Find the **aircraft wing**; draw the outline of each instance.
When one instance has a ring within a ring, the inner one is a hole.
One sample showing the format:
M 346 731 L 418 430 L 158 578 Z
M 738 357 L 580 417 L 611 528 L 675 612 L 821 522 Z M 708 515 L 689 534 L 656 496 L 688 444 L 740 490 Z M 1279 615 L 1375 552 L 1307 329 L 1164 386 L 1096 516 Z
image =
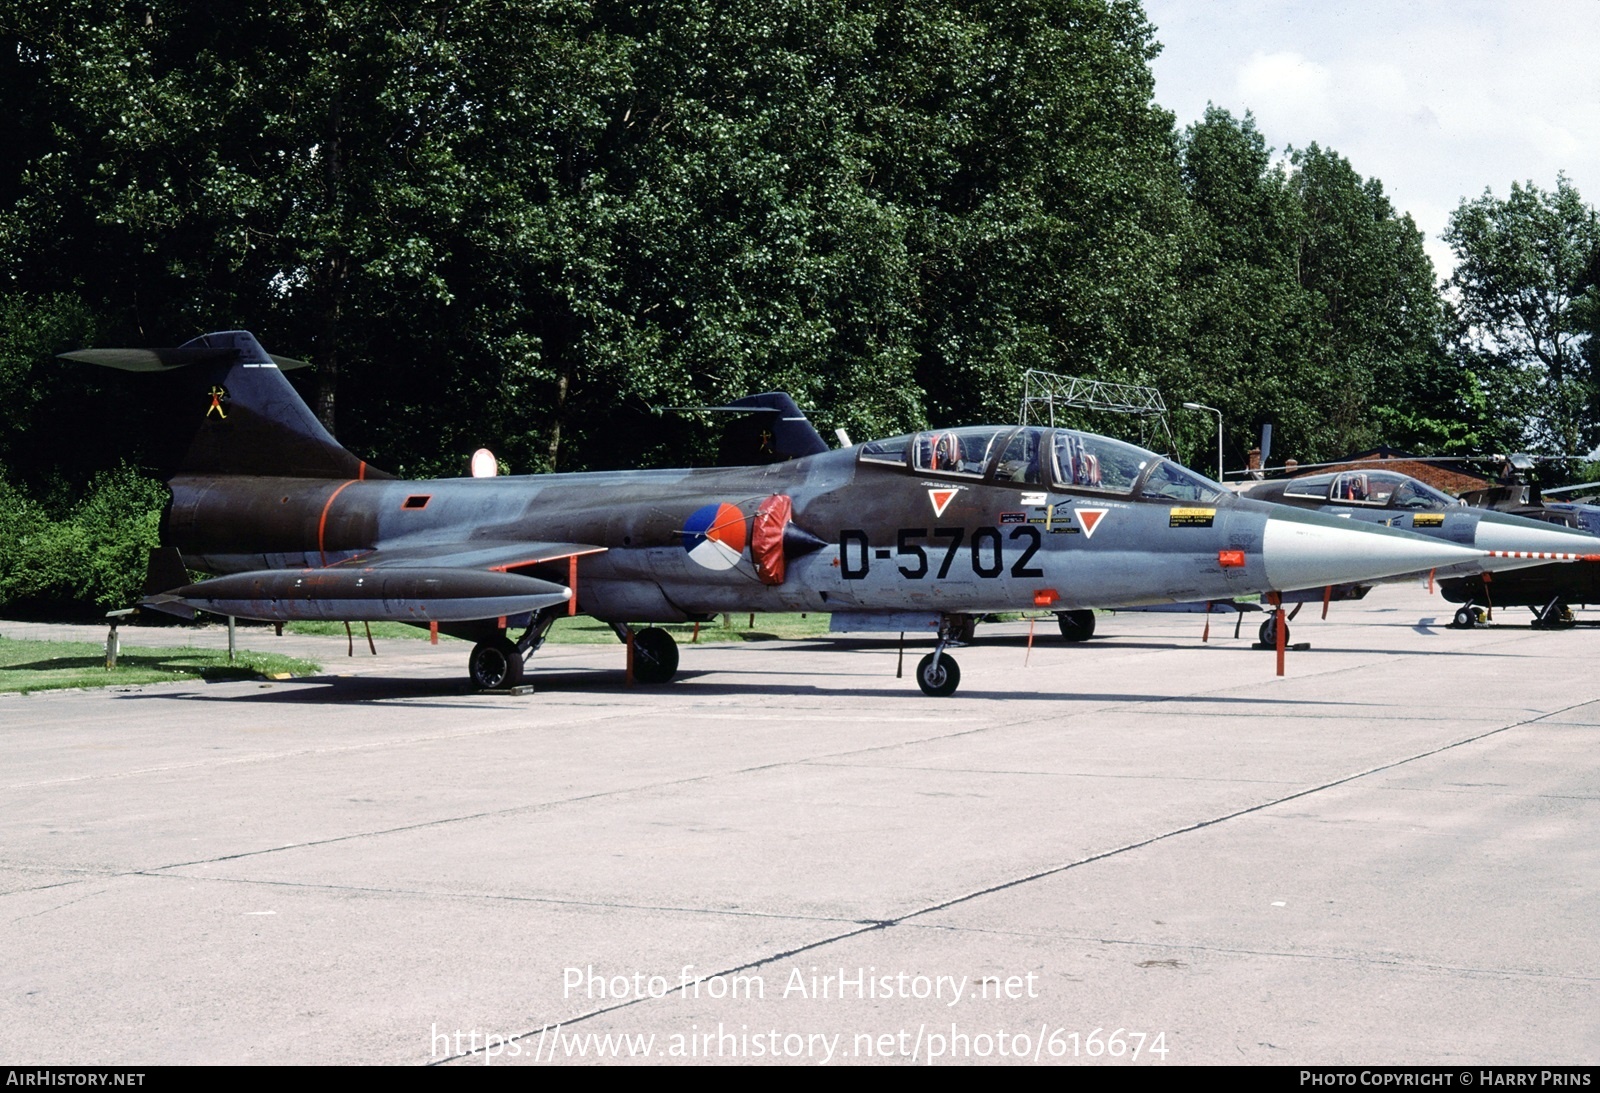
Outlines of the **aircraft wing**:
M 523 614 L 571 602 L 574 591 L 567 585 L 510 570 L 572 559 L 606 549 L 592 545 L 571 543 L 472 541 L 399 547 L 373 552 L 324 568 L 261 570 L 229 575 L 178 588 L 144 602 L 168 610 L 174 605 L 235 617 L 273 621 L 312 619 L 340 621 L 466 622 Z
M 401 545 L 359 555 L 329 568 L 384 570 L 414 568 L 454 568 L 505 573 L 512 570 L 603 552 L 608 548 L 582 543 L 472 540 L 466 542 Z

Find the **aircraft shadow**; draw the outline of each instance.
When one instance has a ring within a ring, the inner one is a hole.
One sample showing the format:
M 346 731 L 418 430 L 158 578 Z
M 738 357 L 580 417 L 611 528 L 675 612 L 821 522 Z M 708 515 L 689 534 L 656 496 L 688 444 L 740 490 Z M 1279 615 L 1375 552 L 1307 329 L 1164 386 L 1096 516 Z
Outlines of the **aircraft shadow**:
M 176 681 L 186 680 L 201 681 L 244 681 L 261 678 L 259 671 L 244 665 L 209 665 L 196 672 L 191 659 L 123 653 L 118 653 L 117 664 L 122 668 L 159 671 L 173 674 Z M 59 670 L 105 670 L 105 655 L 90 655 L 81 657 L 53 657 L 35 661 L 0 666 L 0 679 L 4 673 Z
M 464 679 L 444 677 L 413 677 L 373 675 L 351 676 L 321 675 L 259 682 L 260 689 L 245 693 L 217 693 L 209 687 L 175 693 L 169 690 L 130 691 L 116 696 L 123 701 L 167 700 L 208 702 L 335 705 L 401 700 L 438 705 L 445 704 L 465 709 L 483 709 L 475 700 L 481 697 L 516 697 L 474 694 Z M 439 699 L 458 700 L 440 704 Z
M 628 687 L 617 672 L 606 670 L 581 673 L 563 672 L 529 676 L 535 691 L 522 695 L 472 691 L 464 681 L 449 678 L 355 677 L 320 676 L 273 682 L 270 687 L 246 694 L 219 694 L 206 689 L 175 694 L 169 691 L 130 692 L 117 696 L 121 700 L 154 700 L 260 704 L 323 705 L 365 704 L 398 701 L 435 708 L 467 709 L 516 708 L 518 703 L 536 703 L 543 694 L 617 696 L 646 693 L 684 699 L 759 696 L 815 696 L 900 698 L 920 703 L 927 702 L 909 676 L 883 686 L 830 686 L 814 683 L 713 682 L 703 677 L 728 674 L 760 676 L 763 672 L 682 672 L 671 684 Z M 962 689 L 954 699 L 1032 700 L 1139 703 L 1182 702 L 1235 707 L 1310 707 L 1389 708 L 1383 703 L 1278 698 L 1258 696 L 1111 693 L 1063 691 Z M 834 678 L 839 673 L 809 673 Z
M 1450 650 L 1386 649 L 1379 647 L 1335 647 L 1319 644 L 1313 639 L 1309 649 L 1296 649 L 1292 646 L 1300 641 L 1300 635 L 1296 634 L 1288 651 L 1290 657 L 1313 654 L 1336 655 L 1371 655 L 1435 657 L 1481 657 L 1514 658 L 1533 655 L 1493 650 Z M 1057 642 L 1051 643 L 1047 648 L 1058 649 L 1074 646 L 1082 648 L 1103 647 L 1121 650 L 1171 650 L 1191 645 L 1183 640 L 1164 642 L 1121 640 L 1113 637 L 1097 637 L 1089 641 L 1067 645 Z M 1194 648 L 1213 648 L 1254 653 L 1266 657 L 1272 656 L 1272 650 L 1259 648 L 1242 638 L 1236 642 L 1230 638 L 1223 642 L 1202 643 L 1197 638 L 1192 644 Z M 990 640 L 981 638 L 967 647 L 1002 646 L 1026 647 L 1025 639 L 1014 640 L 1009 638 Z M 1036 640 L 1035 651 L 1043 647 Z

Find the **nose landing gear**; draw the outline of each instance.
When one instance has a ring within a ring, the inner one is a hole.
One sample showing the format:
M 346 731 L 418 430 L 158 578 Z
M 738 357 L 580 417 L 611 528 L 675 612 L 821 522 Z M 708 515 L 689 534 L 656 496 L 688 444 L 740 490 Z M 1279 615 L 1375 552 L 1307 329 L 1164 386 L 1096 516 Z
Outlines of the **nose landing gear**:
M 920 689 L 929 697 L 948 697 L 957 690 L 960 680 L 960 670 L 954 659 L 945 652 L 949 646 L 962 644 L 965 636 L 971 636 L 970 617 L 959 615 L 946 615 L 941 618 L 935 650 L 920 660 L 915 673 Z

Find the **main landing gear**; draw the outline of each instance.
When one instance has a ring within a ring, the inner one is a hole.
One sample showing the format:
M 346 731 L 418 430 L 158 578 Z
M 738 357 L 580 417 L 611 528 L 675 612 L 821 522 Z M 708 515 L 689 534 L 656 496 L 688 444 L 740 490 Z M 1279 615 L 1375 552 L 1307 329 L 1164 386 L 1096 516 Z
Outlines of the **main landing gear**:
M 519 685 L 524 675 L 524 662 L 514 643 L 502 636 L 475 645 L 469 657 L 468 673 L 473 685 L 479 690 L 509 690 Z
M 1576 620 L 1569 605 L 1557 598 L 1552 599 L 1543 609 L 1533 608 L 1535 617 L 1530 626 L 1535 629 L 1567 629 L 1576 625 Z
M 542 644 L 557 615 L 554 608 L 535 613 L 523 635 L 514 642 L 509 639 L 504 628 L 490 630 L 490 635 L 477 642 L 469 655 L 468 672 L 470 680 L 476 689 L 487 691 L 508 691 L 521 685 L 525 675 L 525 662 Z M 469 633 L 459 633 L 455 636 L 476 637 L 482 634 L 482 629 Z
M 1258 636 L 1260 644 L 1267 647 L 1276 648 L 1276 611 L 1270 612 L 1261 625 L 1258 632 Z M 1291 631 L 1285 621 L 1284 628 L 1284 636 L 1285 644 L 1288 644 Z
M 509 639 L 505 629 L 451 627 L 451 632 L 458 636 L 477 640 L 469 657 L 468 674 L 474 688 L 484 691 L 509 691 L 524 683 L 526 660 L 542 646 L 549 628 L 558 616 L 558 610 L 548 609 L 535 615 L 521 638 L 514 642 Z M 679 664 L 677 642 L 667 630 L 650 627 L 634 630 L 622 623 L 611 623 L 612 628 L 625 644 L 632 637 L 632 670 L 634 682 L 651 685 L 667 683 L 676 675 Z
M 1081 642 L 1090 639 L 1095 631 L 1095 613 L 1091 610 L 1077 610 L 1057 613 L 1058 624 L 1062 637 L 1069 642 Z
M 676 641 L 668 631 L 656 628 L 648 627 L 633 632 L 633 677 L 636 682 L 650 685 L 663 684 L 671 680 L 676 673 L 679 665 L 679 654 Z M 619 624 L 613 624 L 623 642 L 627 641 L 627 628 Z

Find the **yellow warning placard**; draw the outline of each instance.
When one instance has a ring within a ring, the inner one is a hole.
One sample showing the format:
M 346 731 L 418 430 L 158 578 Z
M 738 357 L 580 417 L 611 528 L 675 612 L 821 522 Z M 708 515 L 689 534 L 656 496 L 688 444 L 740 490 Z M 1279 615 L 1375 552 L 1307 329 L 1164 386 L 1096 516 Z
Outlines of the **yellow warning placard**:
M 1213 527 L 1216 512 L 1216 508 L 1175 507 L 1170 510 L 1169 526 L 1173 528 L 1188 527 Z

